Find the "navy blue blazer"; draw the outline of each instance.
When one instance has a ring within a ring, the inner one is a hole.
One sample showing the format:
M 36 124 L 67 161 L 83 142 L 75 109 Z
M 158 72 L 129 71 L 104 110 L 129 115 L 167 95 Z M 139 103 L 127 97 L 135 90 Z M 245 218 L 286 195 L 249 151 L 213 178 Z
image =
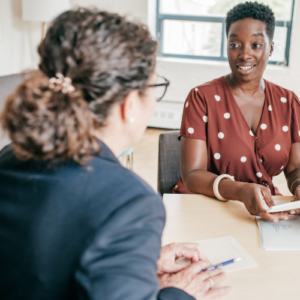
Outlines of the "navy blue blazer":
M 2 300 L 10 299 L 35 300 L 99 299 L 108 300 L 146 300 L 150 299 L 171 300 L 190 300 L 195 299 L 179 289 L 169 288 L 159 291 L 156 273 L 156 262 L 159 256 L 162 232 L 165 222 L 165 211 L 160 197 L 142 180 L 132 172 L 121 166 L 118 160 L 105 144 L 101 143 L 101 152 L 84 167 L 70 161 L 54 164 L 32 161 L 21 161 L 15 158 L 11 144 L 0 152 L 0 296 Z

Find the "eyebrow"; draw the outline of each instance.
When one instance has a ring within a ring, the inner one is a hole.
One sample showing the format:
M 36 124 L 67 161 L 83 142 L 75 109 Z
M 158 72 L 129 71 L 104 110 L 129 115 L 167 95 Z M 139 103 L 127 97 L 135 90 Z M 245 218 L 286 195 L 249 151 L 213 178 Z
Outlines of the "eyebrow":
M 252 35 L 253 36 L 262 36 L 263 37 L 264 36 L 262 32 L 258 32 Z M 231 34 L 230 34 L 229 38 L 234 37 L 238 37 L 238 35 L 233 33 Z
M 262 32 L 258 32 L 252 35 L 253 36 L 264 36 Z

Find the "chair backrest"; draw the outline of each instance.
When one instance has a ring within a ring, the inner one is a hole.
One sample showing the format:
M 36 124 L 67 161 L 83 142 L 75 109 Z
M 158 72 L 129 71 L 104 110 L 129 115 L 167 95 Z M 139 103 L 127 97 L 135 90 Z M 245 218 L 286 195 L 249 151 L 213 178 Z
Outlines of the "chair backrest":
M 0 79 L 0 113 L 1 111 L 7 96 L 14 91 L 15 88 L 22 82 L 24 78 L 21 74 L 12 74 L 14 75 L 1 76 Z M 4 136 L 2 132 L 1 125 L 0 128 L 0 150 L 6 145 L 10 142 L 9 141 L 8 137 Z
M 171 131 L 160 134 L 159 139 L 158 169 L 158 190 L 162 195 L 165 193 L 171 193 L 173 188 L 176 184 L 181 176 L 180 171 L 180 142 L 178 139 L 179 131 Z
M 22 82 L 23 78 L 21 74 L 12 74 L 14 75 L 1 76 L 0 79 L 0 109 L 1 109 L 6 98 L 11 92 L 13 92 L 16 87 Z

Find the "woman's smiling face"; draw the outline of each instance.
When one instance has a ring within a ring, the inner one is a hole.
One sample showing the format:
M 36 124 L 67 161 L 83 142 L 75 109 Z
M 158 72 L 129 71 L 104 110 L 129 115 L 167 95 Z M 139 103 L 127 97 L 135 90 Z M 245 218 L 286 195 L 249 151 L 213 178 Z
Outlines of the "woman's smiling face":
M 269 56 L 272 54 L 274 42 L 271 42 L 266 30 L 266 24 L 262 21 L 251 18 L 245 18 L 232 23 L 229 29 L 227 43 L 227 51 L 229 64 L 234 78 L 246 82 L 252 81 L 261 78 L 268 63 Z

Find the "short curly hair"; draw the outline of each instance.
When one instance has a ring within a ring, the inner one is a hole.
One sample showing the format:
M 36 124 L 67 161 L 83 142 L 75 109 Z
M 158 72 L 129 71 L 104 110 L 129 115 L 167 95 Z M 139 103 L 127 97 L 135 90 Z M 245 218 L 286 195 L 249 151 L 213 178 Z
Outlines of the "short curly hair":
M 251 18 L 262 21 L 266 23 L 267 35 L 272 42 L 275 28 L 275 17 L 273 12 L 269 6 L 255 2 L 244 2 L 246 3 L 241 3 L 232 8 L 227 14 L 226 19 L 226 33 L 227 37 L 231 24 L 239 20 L 247 18 Z

